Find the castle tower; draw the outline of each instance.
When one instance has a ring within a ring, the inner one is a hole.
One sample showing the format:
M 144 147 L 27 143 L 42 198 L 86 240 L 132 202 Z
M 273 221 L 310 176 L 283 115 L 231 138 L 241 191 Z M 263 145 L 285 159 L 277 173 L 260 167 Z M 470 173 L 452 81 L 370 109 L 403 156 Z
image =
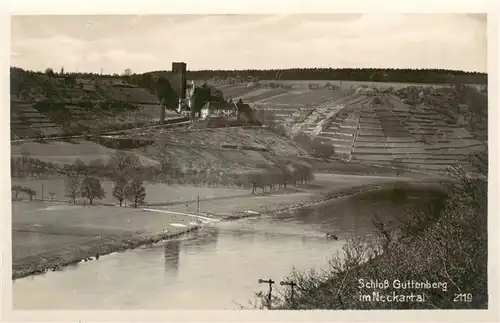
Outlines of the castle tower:
M 182 62 L 173 62 L 172 65 L 172 71 L 175 75 L 178 81 L 179 82 L 175 85 L 181 87 L 173 89 L 178 93 L 180 99 L 185 99 L 186 97 L 186 73 L 187 67 L 186 63 Z

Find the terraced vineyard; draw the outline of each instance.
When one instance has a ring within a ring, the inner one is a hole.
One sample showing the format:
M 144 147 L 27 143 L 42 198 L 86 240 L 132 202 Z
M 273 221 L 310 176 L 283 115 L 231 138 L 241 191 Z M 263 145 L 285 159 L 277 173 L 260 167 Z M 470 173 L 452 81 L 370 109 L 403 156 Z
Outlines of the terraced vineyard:
M 33 137 L 43 135 L 57 135 L 62 134 L 62 127 L 54 123 L 45 115 L 40 113 L 35 109 L 33 108 L 33 104 L 13 103 L 11 105 L 11 133 L 17 137 Z
M 102 77 L 92 78 L 75 78 L 70 82 L 70 76 L 56 76 L 50 77 L 46 75 L 29 73 L 21 70 L 13 70 L 11 74 L 11 84 L 16 92 L 11 94 L 11 139 L 17 139 L 60 135 L 85 132 L 94 129 L 104 129 L 122 124 L 131 125 L 158 121 L 160 117 L 160 104 L 156 96 L 146 89 L 127 84 L 119 79 Z M 173 112 L 167 112 L 166 119 L 174 119 L 183 117 Z
M 323 88 L 314 90 L 280 89 L 251 90 L 246 88 L 246 95 L 242 86 L 239 91 L 241 96 L 260 98 L 267 93 L 268 97 L 252 103 L 255 108 L 272 111 L 277 122 L 281 123 L 293 134 L 303 132 L 334 146 L 336 153 L 352 163 L 357 163 L 404 168 L 426 172 L 441 172 L 453 164 L 467 164 L 469 154 L 487 149 L 486 143 L 476 139 L 464 128 L 434 107 L 421 104 L 411 106 L 404 103 L 392 93 L 378 93 L 374 96 L 332 90 Z M 256 91 L 260 91 L 258 95 L 252 95 Z

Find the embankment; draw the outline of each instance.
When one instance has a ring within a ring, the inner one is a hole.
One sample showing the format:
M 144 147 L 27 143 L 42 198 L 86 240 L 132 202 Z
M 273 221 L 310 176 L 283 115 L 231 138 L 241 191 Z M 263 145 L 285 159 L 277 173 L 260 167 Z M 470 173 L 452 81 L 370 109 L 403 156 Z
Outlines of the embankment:
M 13 261 L 12 272 L 12 279 L 17 279 L 32 275 L 41 274 L 46 272 L 59 270 L 67 266 L 84 261 L 95 260 L 104 255 L 136 248 L 144 245 L 148 245 L 162 241 L 176 238 L 189 232 L 197 230 L 200 226 L 192 226 L 185 228 L 181 228 L 172 233 L 163 233 L 135 235 L 125 234 L 121 237 L 104 238 L 100 237 L 86 241 L 76 246 L 69 247 L 70 250 L 63 255 L 59 252 L 49 251 L 39 254 L 26 257 L 17 263 Z

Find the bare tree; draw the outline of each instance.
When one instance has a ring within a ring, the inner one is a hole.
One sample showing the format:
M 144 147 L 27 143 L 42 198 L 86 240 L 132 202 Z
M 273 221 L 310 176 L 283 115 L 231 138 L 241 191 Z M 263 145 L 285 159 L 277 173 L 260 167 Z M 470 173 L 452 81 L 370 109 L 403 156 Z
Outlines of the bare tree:
M 19 195 L 22 191 L 23 189 L 24 188 L 19 185 L 13 185 L 11 189 L 13 197 L 13 200 L 17 200 L 19 199 Z
M 75 205 L 76 201 L 76 197 L 80 195 L 80 177 L 76 176 L 69 175 L 66 180 L 65 183 L 65 187 L 66 195 L 64 196 L 71 198 L 71 199 Z
M 102 173 L 102 170 L 106 169 L 105 168 L 105 166 L 102 160 L 103 159 L 94 159 L 96 160 L 92 160 L 89 164 L 88 170 L 90 174 L 95 175 Z
M 254 172 L 246 175 L 247 179 L 247 181 L 251 184 L 252 190 L 252 194 L 258 193 L 257 192 L 257 188 L 261 188 L 263 192 L 265 191 L 264 180 L 264 176 L 262 173 L 258 172 Z
M 130 185 L 128 185 L 126 189 L 126 193 L 127 199 L 131 200 L 134 204 L 134 206 L 136 209 L 139 204 L 143 204 L 145 201 L 146 193 L 145 189 L 143 185 L 143 181 L 139 179 L 136 178 L 131 181 Z
M 32 167 L 32 161 L 31 154 L 23 149 L 22 148 L 21 166 L 23 170 L 25 175 L 29 175 L 31 171 Z
M 76 173 L 77 176 L 84 175 L 87 171 L 87 166 L 83 160 L 79 158 L 75 160 L 73 164 L 73 168 Z
M 127 193 L 128 181 L 125 176 L 117 176 L 115 180 L 114 181 L 114 185 L 112 193 L 115 198 L 119 201 L 119 204 L 121 207 L 123 202 L 127 196 L 126 193 Z
M 130 68 L 126 68 L 124 71 L 123 75 L 128 77 L 129 76 L 132 74 L 132 70 Z
M 34 196 L 36 195 L 36 191 L 34 189 L 28 188 L 23 188 L 21 191 L 28 195 L 30 201 L 32 201 Z
M 51 201 L 53 201 L 55 194 L 54 192 L 50 192 L 48 193 L 51 198 Z
M 81 193 L 82 197 L 86 198 L 89 200 L 89 204 L 92 205 L 93 200 L 96 199 L 101 199 L 105 197 L 105 191 L 104 191 L 98 178 L 90 176 L 86 176 L 82 181 L 81 188 Z
M 117 150 L 110 155 L 110 159 L 108 164 L 113 170 L 116 175 L 121 175 L 126 173 L 130 171 L 133 171 L 142 166 L 141 165 L 140 160 L 136 155 L 122 151 Z

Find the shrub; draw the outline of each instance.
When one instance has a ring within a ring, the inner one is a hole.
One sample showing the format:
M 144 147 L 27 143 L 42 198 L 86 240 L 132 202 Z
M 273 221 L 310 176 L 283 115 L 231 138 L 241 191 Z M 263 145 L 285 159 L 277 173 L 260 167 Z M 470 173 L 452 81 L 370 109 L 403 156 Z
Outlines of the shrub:
M 449 170 L 453 180 L 446 187 L 446 194 L 434 193 L 429 202 L 418 208 L 411 209 L 398 227 L 389 228 L 375 217 L 374 223 L 379 232 L 374 239 L 349 238 L 341 251 L 334 255 L 328 268 L 322 272 L 302 272 L 294 271 L 285 279 L 296 283 L 295 296 L 292 300 L 288 291 L 273 298 L 273 308 L 284 309 L 441 309 L 468 308 L 483 309 L 488 307 L 487 271 L 487 154 L 480 154 L 471 158 L 472 172 L 466 172 L 464 168 L 455 166 Z M 387 279 L 390 283 L 387 289 L 378 290 L 382 294 L 425 294 L 425 302 L 372 302 L 360 300 L 359 278 L 383 281 Z M 403 282 L 409 280 L 440 283 L 438 288 L 424 290 L 411 287 L 403 290 L 391 284 L 397 280 Z M 471 295 L 468 302 L 454 302 L 455 295 L 460 294 Z M 400 199 L 404 194 L 397 188 L 393 193 Z M 264 295 L 260 295 L 261 306 L 267 301 Z

